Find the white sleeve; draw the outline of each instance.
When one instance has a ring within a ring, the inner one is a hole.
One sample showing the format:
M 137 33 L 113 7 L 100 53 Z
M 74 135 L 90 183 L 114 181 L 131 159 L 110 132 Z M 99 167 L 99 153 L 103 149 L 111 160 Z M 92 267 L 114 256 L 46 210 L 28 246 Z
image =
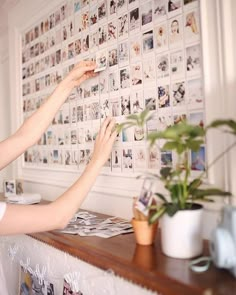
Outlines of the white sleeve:
M 4 202 L 0 202 L 0 222 L 3 217 L 6 210 L 6 203 Z

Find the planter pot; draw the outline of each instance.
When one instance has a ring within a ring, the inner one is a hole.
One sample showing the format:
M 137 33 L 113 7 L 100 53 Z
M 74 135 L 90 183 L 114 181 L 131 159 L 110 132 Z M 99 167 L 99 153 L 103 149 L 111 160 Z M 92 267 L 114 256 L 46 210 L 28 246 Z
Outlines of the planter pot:
M 137 220 L 133 218 L 131 222 L 133 227 L 136 241 L 137 244 L 142 245 L 149 245 L 153 244 L 156 236 L 157 228 L 158 223 L 151 224 L 149 225 L 148 221 L 143 221 Z
M 201 255 L 203 249 L 202 228 L 202 218 L 203 210 L 202 206 L 198 204 L 194 204 L 191 209 L 183 210 L 178 211 L 174 216 L 170 217 L 165 213 L 161 219 L 161 242 L 162 252 L 166 255 L 175 258 L 190 258 Z

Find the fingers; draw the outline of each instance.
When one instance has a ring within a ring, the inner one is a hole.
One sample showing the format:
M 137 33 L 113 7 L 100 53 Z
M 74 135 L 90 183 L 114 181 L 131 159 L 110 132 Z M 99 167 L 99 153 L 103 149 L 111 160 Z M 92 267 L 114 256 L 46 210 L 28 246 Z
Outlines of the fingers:
M 106 139 L 109 139 L 112 133 L 112 132 L 114 129 L 116 122 L 114 118 L 112 118 L 108 125 L 106 129 L 105 136 Z
M 103 137 L 107 128 L 109 124 L 112 119 L 111 117 L 107 117 L 104 121 L 100 129 L 100 132 L 99 132 L 102 137 Z

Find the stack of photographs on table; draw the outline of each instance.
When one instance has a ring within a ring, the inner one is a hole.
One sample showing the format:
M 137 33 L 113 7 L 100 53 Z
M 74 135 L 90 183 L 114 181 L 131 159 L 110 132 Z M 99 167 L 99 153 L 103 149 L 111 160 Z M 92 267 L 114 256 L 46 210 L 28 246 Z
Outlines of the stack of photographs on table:
M 86 211 L 79 211 L 70 221 L 66 228 L 58 231 L 62 233 L 78 235 L 82 237 L 91 236 L 95 236 L 103 238 L 108 238 L 119 235 L 123 234 L 127 234 L 133 232 L 132 225 L 127 221 L 118 217 L 102 218 L 97 217 L 97 216 Z

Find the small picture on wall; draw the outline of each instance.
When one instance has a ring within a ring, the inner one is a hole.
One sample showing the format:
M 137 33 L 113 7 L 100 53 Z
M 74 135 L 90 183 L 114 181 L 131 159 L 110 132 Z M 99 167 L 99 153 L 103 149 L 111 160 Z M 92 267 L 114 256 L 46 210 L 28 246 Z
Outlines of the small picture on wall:
M 4 195 L 7 197 L 13 195 L 17 194 L 16 193 L 16 181 L 14 180 L 5 180 L 3 183 Z
M 63 295 L 68 295 L 66 294 L 75 295 L 83 295 L 82 292 L 79 291 L 77 292 L 72 291 L 70 284 L 64 279 L 63 290 Z
M 23 180 L 21 179 L 16 179 L 16 194 L 19 195 L 23 193 L 24 192 L 23 185 Z
M 96 53 L 96 63 L 97 67 L 94 72 L 99 72 L 105 70 L 107 66 L 108 61 L 107 54 L 107 50 L 102 50 L 104 51 L 100 51 Z
M 21 266 L 20 275 L 20 281 L 19 290 L 18 294 L 21 295 L 37 294 L 42 295 L 54 295 L 54 288 L 53 284 L 49 283 L 45 284 L 44 280 L 41 285 L 37 277 L 30 274 L 29 271 L 25 271 Z

